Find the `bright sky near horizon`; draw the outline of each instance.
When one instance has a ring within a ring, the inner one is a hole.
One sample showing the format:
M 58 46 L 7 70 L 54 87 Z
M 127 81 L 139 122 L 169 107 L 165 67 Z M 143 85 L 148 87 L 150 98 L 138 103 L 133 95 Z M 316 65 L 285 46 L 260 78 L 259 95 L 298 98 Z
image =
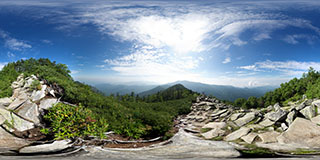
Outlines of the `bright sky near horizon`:
M 77 80 L 91 84 L 98 83 L 166 83 L 180 80 L 184 80 L 214 84 L 231 85 L 245 87 L 271 85 L 278 85 L 294 77 L 299 77 L 311 67 L 320 70 L 320 1 L 316 0 L 312 1 L 301 0 L 287 1 L 264 1 L 260 0 L 244 1 L 223 0 L 185 1 L 146 1 L 120 0 L 114 1 L 82 0 L 75 1 L 31 0 L 0 0 L 0 69 L 6 64 L 20 59 L 37 58 L 47 58 L 68 65 L 72 72 L 72 76 Z

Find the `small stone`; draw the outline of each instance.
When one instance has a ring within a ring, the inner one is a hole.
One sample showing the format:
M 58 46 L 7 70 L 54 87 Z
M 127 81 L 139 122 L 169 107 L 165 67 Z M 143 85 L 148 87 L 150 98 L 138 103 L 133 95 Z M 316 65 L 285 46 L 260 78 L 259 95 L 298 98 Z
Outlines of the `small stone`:
M 281 127 L 283 131 L 287 130 L 288 128 L 288 127 L 285 123 L 281 123 Z

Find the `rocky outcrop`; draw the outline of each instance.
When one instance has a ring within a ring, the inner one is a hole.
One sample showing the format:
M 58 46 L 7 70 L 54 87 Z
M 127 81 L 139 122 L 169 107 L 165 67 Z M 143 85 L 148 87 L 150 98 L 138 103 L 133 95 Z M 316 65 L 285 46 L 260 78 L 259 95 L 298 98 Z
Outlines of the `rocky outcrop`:
M 226 105 L 216 99 L 203 96 L 197 98 L 197 101 L 192 105 L 191 109 L 192 111 L 186 117 L 178 119 L 180 120 L 179 126 L 185 128 L 192 128 L 194 134 L 198 134 L 206 139 L 211 139 L 229 141 L 237 143 L 240 145 L 247 144 L 255 144 L 261 147 L 263 147 L 280 151 L 286 151 L 295 150 L 301 148 L 315 149 L 320 148 L 320 120 L 320 116 L 318 112 L 320 107 L 320 100 L 314 99 L 304 99 L 302 103 L 296 102 L 289 103 L 289 106 L 281 106 L 278 104 L 261 109 L 244 110 L 230 105 Z M 205 130 L 200 128 L 213 128 L 210 130 Z M 223 123 L 223 127 L 219 125 Z
M 37 77 L 33 75 L 25 78 L 22 73 L 12 84 L 13 93 L 11 97 L 1 98 L 0 101 L 0 153 L 5 153 L 8 151 L 17 151 L 21 153 L 41 152 L 45 152 L 58 151 L 60 146 L 65 146 L 69 147 L 69 145 L 63 145 L 59 142 L 55 142 L 51 144 L 41 145 L 39 146 L 32 143 L 42 137 L 38 133 L 34 133 L 40 126 L 44 125 L 41 118 L 43 111 L 48 109 L 58 102 L 58 100 L 55 96 L 56 91 L 49 87 L 44 81 L 40 81 Z M 28 145 L 33 144 L 32 147 Z M 66 149 L 62 147 L 61 149 Z

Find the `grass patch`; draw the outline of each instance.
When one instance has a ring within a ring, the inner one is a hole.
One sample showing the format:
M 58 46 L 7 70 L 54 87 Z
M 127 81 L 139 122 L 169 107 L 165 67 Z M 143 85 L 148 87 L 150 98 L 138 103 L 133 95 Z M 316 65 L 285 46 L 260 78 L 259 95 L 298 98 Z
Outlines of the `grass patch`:
M 257 145 L 252 144 L 248 144 L 244 146 L 248 149 L 244 150 L 239 150 L 240 154 L 241 152 L 241 157 L 244 158 L 267 158 L 279 156 L 277 155 L 272 151 L 268 149 L 259 147 L 255 146 Z
M 318 151 L 311 150 L 301 149 L 300 149 L 295 150 L 297 151 L 291 152 L 291 154 L 300 155 L 310 155 L 319 154 L 320 152 Z
M 215 137 L 209 140 L 216 141 L 222 141 L 223 139 L 223 137 L 222 136 L 219 136 Z
M 207 132 L 213 129 L 209 128 L 201 128 L 200 132 L 203 133 Z

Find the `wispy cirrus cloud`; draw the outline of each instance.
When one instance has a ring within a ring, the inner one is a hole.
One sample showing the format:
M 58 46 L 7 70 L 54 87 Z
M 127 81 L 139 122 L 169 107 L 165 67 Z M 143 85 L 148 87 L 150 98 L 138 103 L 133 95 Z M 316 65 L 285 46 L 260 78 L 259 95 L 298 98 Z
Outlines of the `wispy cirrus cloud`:
M 19 40 L 10 36 L 9 34 L 4 31 L 0 29 L 0 39 L 1 37 L 4 41 L 4 46 L 12 50 L 19 51 L 21 51 L 25 49 L 29 49 L 33 47 L 32 46 L 24 41 L 23 40 Z
M 305 40 L 308 44 L 314 44 L 315 41 L 320 39 L 319 38 L 319 37 L 314 35 L 300 34 L 295 34 L 293 35 L 288 35 L 285 37 L 284 37 L 283 41 L 284 41 L 290 44 L 296 44 L 300 43 L 301 40 Z
M 237 68 L 246 70 L 255 71 L 278 71 L 283 73 L 284 74 L 289 75 L 300 76 L 305 72 L 311 67 L 315 69 L 316 70 L 320 70 L 320 62 L 308 62 L 290 61 L 275 61 L 265 60 L 267 61 L 257 62 L 255 64 L 246 66 L 241 66 Z

